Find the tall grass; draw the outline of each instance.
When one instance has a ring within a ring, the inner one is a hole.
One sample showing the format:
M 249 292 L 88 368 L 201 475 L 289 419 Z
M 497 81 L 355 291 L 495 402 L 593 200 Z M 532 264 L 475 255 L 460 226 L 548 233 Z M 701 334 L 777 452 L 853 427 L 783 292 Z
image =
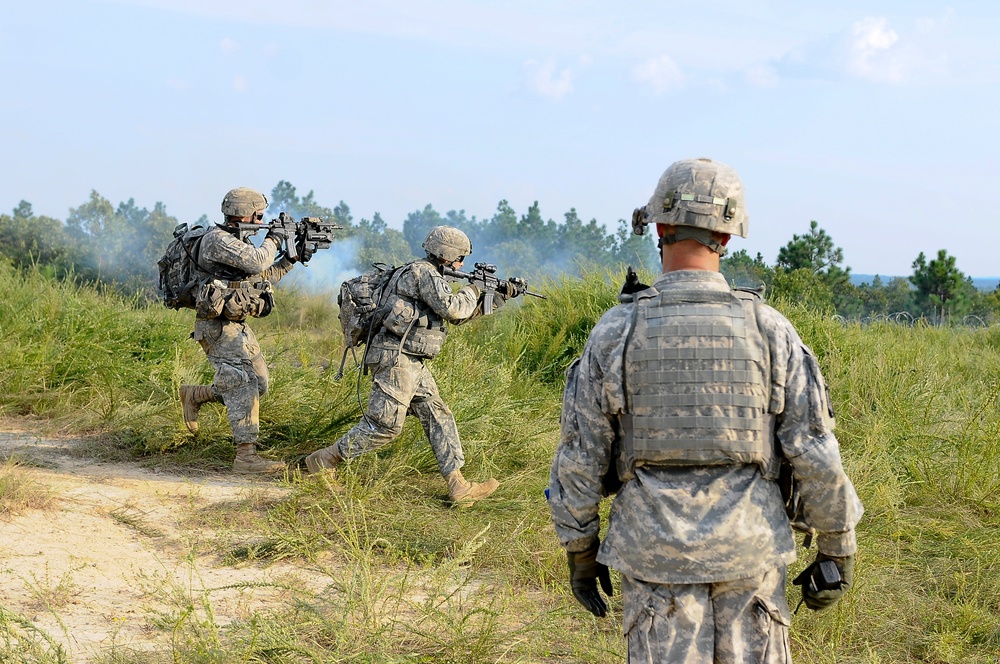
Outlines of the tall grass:
M 289 558 L 327 571 L 329 586 L 296 591 L 285 608 L 221 628 L 212 621 L 212 592 L 177 594 L 149 618 L 150 628 L 170 635 L 170 652 L 132 656 L 122 647 L 104 652 L 102 662 L 179 661 L 602 662 L 623 660 L 618 597 L 612 598 L 613 620 L 596 621 L 576 605 L 567 588 L 564 558 L 550 525 L 542 491 L 557 439 L 561 375 L 600 315 L 615 302 L 621 274 L 595 274 L 542 285 L 550 299 L 517 301 L 493 317 L 454 328 L 444 353 L 430 364 L 445 400 L 457 415 L 471 478 L 497 477 L 502 483 L 496 496 L 466 511 L 447 507 L 445 486 L 419 424 L 409 420 L 397 442 L 345 466 L 336 485 L 300 475 L 294 464 L 307 452 L 332 443 L 357 420 L 371 382 L 351 371 L 339 382 L 332 375 L 341 351 L 334 307 L 326 296 L 282 292 L 276 313 L 254 324 L 272 368 L 272 388 L 261 405 L 264 453 L 290 461 L 288 498 L 228 507 L 234 512 L 193 515 L 235 524 L 219 541 L 232 562 Z M 996 662 L 1000 656 L 1000 430 L 1000 327 L 972 330 L 886 324 L 842 326 L 797 304 L 777 303 L 817 354 L 832 389 L 844 462 L 867 508 L 860 530 L 856 586 L 838 607 L 825 613 L 799 612 L 792 625 L 796 661 L 828 664 L 846 662 Z M 1 369 L 0 414 L 39 414 L 58 426 L 93 435 L 93 452 L 190 470 L 227 468 L 233 453 L 223 409 L 206 405 L 197 442 L 184 430 L 175 393 L 179 383 L 210 381 L 210 368 L 189 335 L 191 312 L 174 312 L 0 267 L 0 339 L 13 361 Z M 810 551 L 792 568 L 794 573 L 813 557 Z M 7 619 L 7 629 L 26 629 Z

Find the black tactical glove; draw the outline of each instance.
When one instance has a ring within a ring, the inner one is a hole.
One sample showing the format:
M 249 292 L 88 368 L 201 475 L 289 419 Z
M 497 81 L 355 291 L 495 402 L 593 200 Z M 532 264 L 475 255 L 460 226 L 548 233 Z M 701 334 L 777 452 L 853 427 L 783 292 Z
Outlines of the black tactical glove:
M 804 570 L 793 580 L 793 584 L 802 586 L 802 600 L 808 608 L 818 611 L 824 610 L 834 605 L 847 591 L 853 583 L 854 555 L 841 558 L 828 556 L 820 552 L 813 563 Z
M 275 225 L 270 227 L 265 237 L 265 240 L 270 239 L 274 242 L 277 247 L 281 247 L 287 239 L 287 232 L 285 228 L 281 226 Z
M 589 611 L 597 617 L 604 617 L 607 612 L 607 605 L 597 586 L 598 579 L 605 594 L 611 597 L 613 588 L 610 577 L 609 568 L 596 560 L 600 542 L 595 541 L 593 545 L 585 551 L 577 552 L 567 552 L 568 562 L 572 592 L 577 600 Z
M 303 264 L 307 263 L 312 257 L 314 253 L 314 246 L 306 242 L 304 238 L 296 243 L 297 257 L 297 261 Z
M 515 298 L 524 294 L 527 290 L 527 283 L 522 279 L 516 277 L 512 277 L 507 280 L 500 282 L 497 286 L 497 292 L 501 294 L 505 299 Z

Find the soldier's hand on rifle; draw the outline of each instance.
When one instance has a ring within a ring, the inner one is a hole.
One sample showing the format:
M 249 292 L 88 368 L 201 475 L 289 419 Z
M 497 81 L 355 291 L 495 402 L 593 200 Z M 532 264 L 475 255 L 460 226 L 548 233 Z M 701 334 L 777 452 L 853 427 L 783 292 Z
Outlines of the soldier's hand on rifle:
M 304 240 L 306 239 L 302 238 L 296 242 L 296 248 L 298 257 L 298 261 L 304 264 L 308 262 L 312 257 L 314 253 L 314 246 Z
M 840 557 L 828 556 L 820 552 L 813 563 L 804 570 L 792 581 L 793 585 L 802 585 L 802 600 L 808 608 L 818 611 L 826 609 L 834 605 L 847 591 L 853 582 L 854 556 Z
M 589 611 L 597 617 L 604 617 L 607 613 L 607 604 L 598 588 L 598 581 L 605 594 L 610 597 L 613 590 L 608 567 L 596 560 L 599 547 L 599 541 L 595 541 L 593 545 L 583 552 L 567 552 L 572 592 L 577 600 Z
M 287 232 L 284 227 L 277 225 L 269 226 L 269 229 L 265 237 L 265 240 L 270 239 L 274 242 L 276 246 L 280 248 L 287 240 Z
M 524 294 L 527 290 L 527 283 L 522 279 L 516 277 L 512 277 L 504 281 L 500 282 L 497 286 L 497 291 L 506 299 L 514 298 Z

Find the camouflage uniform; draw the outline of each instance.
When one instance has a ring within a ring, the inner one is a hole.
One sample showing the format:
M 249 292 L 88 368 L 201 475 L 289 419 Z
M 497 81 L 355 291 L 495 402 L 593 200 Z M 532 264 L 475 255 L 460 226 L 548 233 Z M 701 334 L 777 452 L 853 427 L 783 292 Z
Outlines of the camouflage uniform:
M 372 341 L 366 355 L 365 363 L 373 374 L 373 386 L 365 414 L 361 421 L 340 438 L 334 446 L 341 459 L 353 458 L 391 442 L 401 433 L 406 414 L 413 414 L 419 419 L 435 453 L 442 475 L 447 476 L 464 465 L 464 458 L 454 415 L 440 397 L 435 380 L 424 362 L 438 353 L 446 335 L 445 322 L 461 323 L 477 314 L 479 292 L 469 284 L 454 294 L 438 268 L 428 260 L 418 260 L 401 267 L 387 287 L 389 293 L 397 296 L 402 308 L 410 311 L 413 323 L 404 320 L 396 335 L 384 326 Z
M 626 354 L 627 337 L 635 303 L 626 303 L 609 310 L 594 327 L 582 356 L 567 369 L 560 442 L 550 473 L 550 510 L 559 539 L 569 552 L 584 551 L 596 542 L 600 527 L 598 508 L 608 470 L 622 482 L 611 508 L 608 530 L 597 560 L 622 572 L 624 626 L 631 662 L 789 662 L 787 629 L 791 619 L 785 596 L 786 566 L 795 559 L 795 542 L 777 483 L 763 477 L 761 465 L 632 466 L 623 457 L 622 413 L 627 412 L 622 362 L 629 361 L 627 376 L 639 369 L 642 360 Z M 746 302 L 747 317 L 754 316 L 770 364 L 768 411 L 774 415 L 774 436 L 800 482 L 805 520 L 818 531 L 818 549 L 829 556 L 846 557 L 856 552 L 855 526 L 864 510 L 843 470 L 824 383 L 817 362 L 789 322 L 770 306 Z M 715 271 L 683 270 L 665 273 L 652 286 L 659 292 L 730 293 L 725 279 Z
M 266 393 L 268 386 L 268 370 L 254 332 L 244 320 L 231 320 L 221 317 L 208 319 L 199 315 L 196 319 L 192 338 L 198 341 L 215 370 L 212 392 L 216 400 L 225 404 L 236 444 L 257 443 L 259 431 L 259 397 Z M 278 247 L 273 239 L 266 239 L 259 248 L 233 232 L 217 226 L 207 231 L 201 242 L 199 257 L 200 265 L 212 274 L 237 277 L 241 281 L 256 283 L 266 281 L 275 283 L 291 270 L 293 263 L 286 256 L 275 262 Z

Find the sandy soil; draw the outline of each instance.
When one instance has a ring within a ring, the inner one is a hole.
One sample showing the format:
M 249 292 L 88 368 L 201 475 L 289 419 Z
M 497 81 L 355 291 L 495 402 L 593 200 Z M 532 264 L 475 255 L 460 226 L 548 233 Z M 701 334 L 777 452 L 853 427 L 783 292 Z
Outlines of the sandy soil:
M 219 504 L 280 498 L 286 489 L 271 480 L 219 474 L 187 477 L 128 464 L 102 464 L 73 454 L 81 440 L 37 436 L 26 423 L 0 422 L 0 458 L 14 455 L 33 464 L 24 470 L 50 489 L 54 500 L 47 507 L 0 518 L 0 607 L 31 621 L 65 648 L 70 662 L 86 662 L 110 645 L 140 649 L 166 646 L 170 631 L 153 627 L 150 621 L 169 594 L 181 589 L 195 597 L 211 588 L 211 603 L 218 624 L 223 625 L 281 601 L 287 587 L 310 587 L 318 591 L 331 581 L 318 570 L 282 561 L 265 566 L 227 564 L 213 528 L 192 522 L 192 516 Z

